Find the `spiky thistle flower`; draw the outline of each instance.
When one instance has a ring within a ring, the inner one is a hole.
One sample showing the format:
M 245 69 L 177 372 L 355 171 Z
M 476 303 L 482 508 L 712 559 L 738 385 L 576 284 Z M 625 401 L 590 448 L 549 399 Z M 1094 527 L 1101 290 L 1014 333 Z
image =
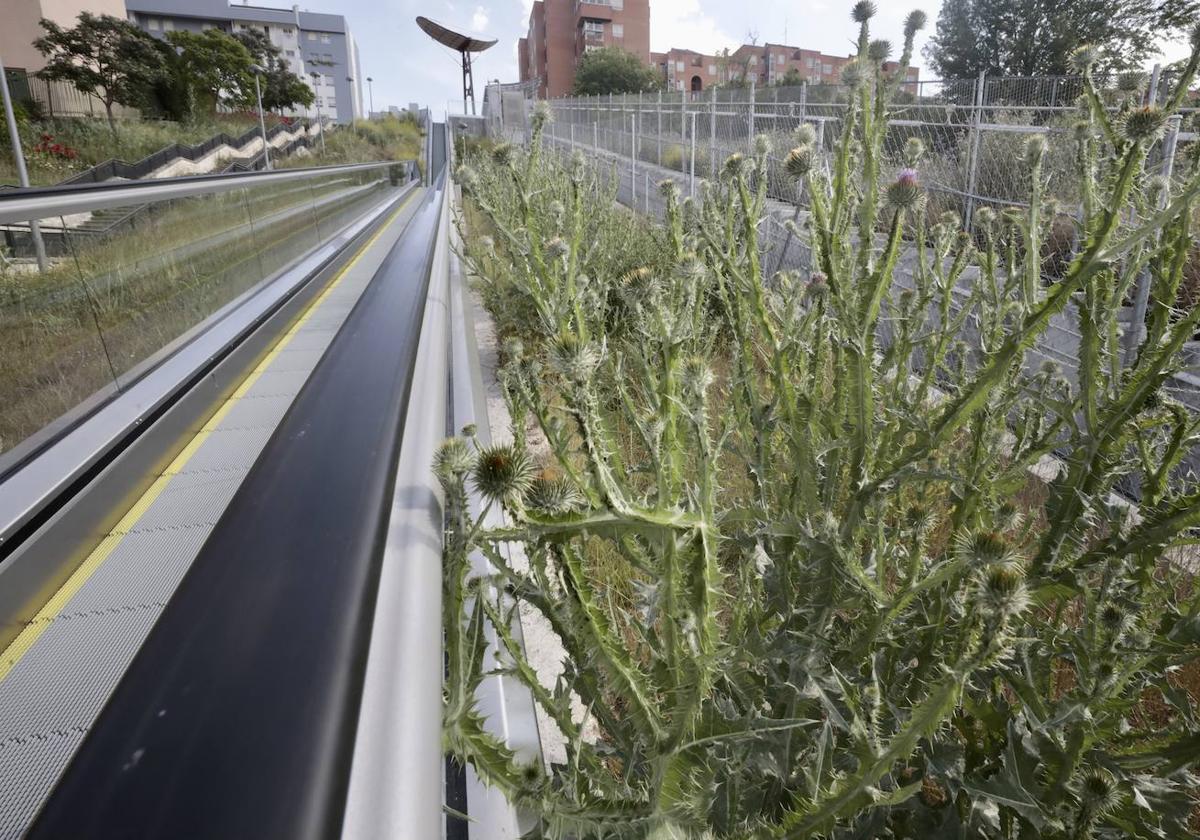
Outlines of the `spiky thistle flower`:
M 735 178 L 741 174 L 745 167 L 745 157 L 740 153 L 734 153 L 727 158 L 723 166 L 723 170 L 726 176 L 731 178 Z
M 668 178 L 663 180 L 658 183 L 658 187 L 660 194 L 669 199 L 677 199 L 680 193 L 680 188 L 678 183 L 673 179 Z
M 883 64 L 890 56 L 893 48 L 891 42 L 885 39 L 876 39 L 869 44 L 868 51 L 868 56 L 870 60 L 876 64 Z
M 1162 206 L 1166 201 L 1169 196 L 1170 181 L 1162 175 L 1154 175 L 1146 181 L 1145 192 L 1148 202 L 1153 206 Z
M 1032 170 L 1033 169 L 1040 166 L 1048 147 L 1045 137 L 1040 134 L 1035 134 L 1028 137 L 1025 143 L 1024 150 L 1024 156 L 1026 167 Z
M 550 350 L 552 368 L 560 375 L 572 383 L 583 385 L 590 382 L 602 359 L 602 351 L 595 343 L 581 341 L 572 333 L 560 333 L 552 343 Z
M 996 216 L 995 210 L 988 206 L 982 206 L 975 210 L 974 219 L 979 226 L 985 229 L 989 228 L 994 223 Z
M 792 179 L 798 182 L 803 180 L 813 169 L 816 157 L 815 151 L 811 145 L 802 145 L 791 150 L 785 160 L 784 169 Z
M 1100 51 L 1098 47 L 1088 44 L 1084 44 L 1073 51 L 1070 57 L 1070 61 L 1072 66 L 1077 72 L 1084 73 L 1089 71 L 1100 60 Z
M 770 137 L 765 134 L 757 134 L 754 139 L 754 152 L 756 156 L 762 156 L 769 155 L 772 150 L 773 145 Z
M 494 162 L 500 166 L 506 166 L 512 163 L 514 155 L 514 147 L 509 143 L 505 142 L 496 145 L 492 151 L 492 157 Z
M 534 475 L 534 467 L 525 451 L 509 444 L 502 444 L 484 448 L 479 454 L 472 473 L 473 484 L 487 500 L 510 504 L 520 499 L 529 491 Z
M 547 256 L 551 259 L 564 259 L 569 253 L 569 246 L 567 242 L 560 237 L 553 237 L 545 243 L 544 249 Z
M 1122 130 L 1126 138 L 1135 143 L 1144 142 L 1152 142 L 1160 138 L 1165 130 L 1167 116 L 1161 107 L 1154 105 L 1147 105 L 1131 110 L 1125 114 L 1121 121 Z
M 553 515 L 567 514 L 581 509 L 585 503 L 584 498 L 572 481 L 562 476 L 556 477 L 538 477 L 534 479 L 524 497 L 526 505 L 531 509 Z
M 936 523 L 937 519 L 932 510 L 923 504 L 913 504 L 905 511 L 905 526 L 916 535 L 922 535 L 928 533 Z
M 1078 785 L 1080 802 L 1084 809 L 1091 814 L 1102 814 L 1107 813 L 1118 807 L 1121 801 L 1121 792 L 1112 775 L 1105 770 L 1097 768 L 1089 771 L 1084 774 Z
M 989 530 L 981 530 L 970 532 L 960 532 L 955 538 L 955 552 L 973 567 L 986 568 L 1012 565 L 1015 561 L 1015 554 L 1008 540 L 999 531 Z
M 1119 91 L 1128 94 L 1132 94 L 1140 92 L 1143 88 L 1146 82 L 1146 75 L 1140 71 L 1126 71 L 1119 74 L 1117 82 L 1117 87 Z
M 583 181 L 586 170 L 586 160 L 581 150 L 575 150 L 571 156 L 569 170 L 571 179 L 577 184 Z
M 906 141 L 903 153 L 903 158 L 908 167 L 915 167 L 920 161 L 924 155 L 925 151 L 925 145 L 921 138 L 913 136 Z
M 1024 515 L 1016 505 L 1007 501 L 1000 504 L 996 511 L 994 519 L 996 527 L 1003 531 L 1010 531 L 1020 527 L 1024 519 Z
M 906 38 L 911 38 L 919 31 L 924 29 L 927 21 L 927 14 L 923 11 L 918 9 L 910 12 L 907 16 L 905 20 L 903 31 Z
M 852 9 L 852 19 L 856 22 L 861 24 L 866 22 L 876 14 L 876 4 L 870 0 L 859 0 L 854 5 Z
M 801 123 L 794 132 L 794 135 L 797 145 L 801 146 L 808 145 L 815 145 L 817 139 L 817 135 L 816 131 L 812 125 L 808 123 Z
M 861 67 L 857 59 L 852 59 L 843 66 L 841 73 L 841 80 L 843 84 L 849 87 L 855 87 L 863 81 L 864 77 Z
M 922 194 L 916 169 L 908 167 L 900 169 L 896 181 L 887 188 L 886 195 L 889 205 L 898 209 L 907 209 L 916 206 L 921 198 Z
M 534 130 L 542 129 L 545 125 L 553 121 L 553 115 L 549 105 L 544 99 L 537 102 L 534 108 L 531 120 Z
M 434 463 L 434 472 L 440 483 L 447 489 L 462 480 L 475 464 L 476 458 L 463 438 L 457 437 L 452 437 L 444 440 L 435 454 Z
M 471 194 L 479 187 L 479 176 L 475 169 L 465 164 L 459 167 L 456 175 L 456 179 L 466 193 Z
M 623 286 L 638 286 L 652 277 L 653 273 L 649 267 L 642 266 L 630 270 L 624 273 L 619 279 L 619 284 Z
M 986 612 L 1004 621 L 1008 620 L 1022 613 L 1031 603 L 1023 572 L 1018 566 L 1011 565 L 993 568 L 987 571 L 983 577 L 979 591 L 980 604 Z

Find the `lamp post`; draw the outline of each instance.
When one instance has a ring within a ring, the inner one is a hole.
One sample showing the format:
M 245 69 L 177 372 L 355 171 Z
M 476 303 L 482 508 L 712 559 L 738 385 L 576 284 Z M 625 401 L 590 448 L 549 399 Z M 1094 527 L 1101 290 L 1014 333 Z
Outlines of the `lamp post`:
M 321 100 L 318 87 L 321 77 L 320 73 L 314 71 L 309 74 L 313 80 L 316 107 L 322 156 L 325 157 L 326 151 L 325 134 L 321 109 Z
M 260 78 L 265 72 L 264 68 L 257 64 L 252 64 L 249 68 L 254 75 L 260 128 L 263 144 L 265 167 L 265 171 L 270 171 L 272 167 L 269 149 L 269 143 L 265 126 L 265 119 L 262 102 Z
M 25 188 L 30 186 L 14 112 L 11 101 L 6 72 L 1 58 L 0 61 L 0 94 L 2 94 L 3 105 L 20 186 Z M 38 220 L 30 219 L 30 228 L 39 270 L 44 273 L 49 266 Z
M 372 90 L 373 77 L 368 76 L 366 80 L 368 84 L 369 106 L 368 118 L 370 119 L 372 114 L 374 113 L 373 100 L 373 88 Z

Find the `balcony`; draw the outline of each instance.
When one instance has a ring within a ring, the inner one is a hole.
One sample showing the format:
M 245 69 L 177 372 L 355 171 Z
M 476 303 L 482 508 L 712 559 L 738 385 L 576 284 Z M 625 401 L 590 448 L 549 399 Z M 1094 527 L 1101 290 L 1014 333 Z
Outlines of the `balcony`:
M 576 18 L 604 21 L 608 22 L 613 20 L 615 10 L 619 10 L 620 7 L 615 8 L 611 3 L 605 2 L 576 2 L 575 11 Z

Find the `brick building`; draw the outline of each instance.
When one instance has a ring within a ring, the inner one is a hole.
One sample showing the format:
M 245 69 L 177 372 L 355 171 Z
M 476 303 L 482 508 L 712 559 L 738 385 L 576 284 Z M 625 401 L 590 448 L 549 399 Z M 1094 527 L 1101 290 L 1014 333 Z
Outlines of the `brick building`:
M 620 47 L 650 64 L 649 36 L 650 0 L 536 0 L 529 18 L 528 35 L 518 43 L 518 56 L 521 82 L 540 80 L 539 97 L 553 98 L 569 95 L 573 85 L 576 67 L 581 56 L 588 50 L 608 46 Z
M 780 84 L 792 69 L 809 84 L 839 82 L 843 67 L 852 60 L 852 56 L 836 56 L 792 46 L 767 43 L 763 45 L 743 45 L 731 52 L 719 54 L 704 54 L 685 49 L 673 49 L 665 53 L 652 53 L 651 63 L 661 71 L 667 90 L 699 92 L 735 80 L 754 80 L 758 87 Z M 919 80 L 919 69 L 909 67 L 905 84 L 912 86 Z M 885 69 L 891 72 L 898 67 L 897 62 L 886 62 Z

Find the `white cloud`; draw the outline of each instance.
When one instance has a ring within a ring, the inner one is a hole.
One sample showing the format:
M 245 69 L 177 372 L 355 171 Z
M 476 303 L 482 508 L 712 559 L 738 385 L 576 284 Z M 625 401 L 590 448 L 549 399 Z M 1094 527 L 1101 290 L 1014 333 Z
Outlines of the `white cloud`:
M 489 21 L 489 14 L 487 9 L 483 5 L 478 5 L 475 10 L 472 17 L 472 28 L 474 32 L 479 33 L 483 32 L 487 28 Z
M 702 12 L 700 0 L 654 0 L 651 9 L 651 48 L 655 51 L 664 52 L 674 47 L 690 49 L 708 53 L 714 53 L 726 47 L 733 47 L 742 41 L 740 35 L 725 32 L 713 17 Z

